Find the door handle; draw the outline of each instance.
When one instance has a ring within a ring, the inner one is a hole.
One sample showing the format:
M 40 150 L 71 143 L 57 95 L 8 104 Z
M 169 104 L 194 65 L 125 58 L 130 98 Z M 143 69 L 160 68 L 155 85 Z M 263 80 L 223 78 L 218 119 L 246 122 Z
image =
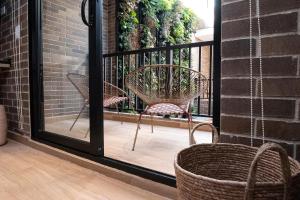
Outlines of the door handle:
M 85 13 L 85 9 L 87 1 L 88 0 L 83 0 L 81 4 L 81 17 L 83 22 L 86 26 L 90 27 L 93 25 L 87 21 Z

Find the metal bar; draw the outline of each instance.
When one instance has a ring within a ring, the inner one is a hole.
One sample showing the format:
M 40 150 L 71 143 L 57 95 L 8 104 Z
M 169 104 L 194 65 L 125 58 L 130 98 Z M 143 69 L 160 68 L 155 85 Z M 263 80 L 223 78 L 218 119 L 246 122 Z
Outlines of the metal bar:
M 113 66 L 113 57 L 111 57 L 110 60 L 110 83 L 113 84 L 113 68 L 112 70 Z
M 107 78 L 106 75 L 106 59 L 104 56 L 103 63 L 103 67 L 104 81 L 108 80 L 105 78 Z
M 169 70 L 167 71 L 166 72 L 165 88 L 165 90 L 166 96 L 169 97 L 170 93 L 169 94 L 170 90 L 170 83 L 171 79 L 170 74 L 170 70 Z M 167 48 L 166 53 L 166 64 L 170 64 L 169 65 L 171 64 L 171 50 L 169 41 L 166 45 Z
M 90 100 L 89 102 L 90 108 L 89 112 L 90 116 L 90 140 L 91 148 L 101 156 L 104 156 L 104 138 L 103 129 L 104 125 L 103 121 L 104 117 L 103 112 L 103 84 L 104 86 L 102 70 L 103 62 L 102 56 L 103 54 L 102 31 L 102 20 L 103 0 L 93 1 L 89 0 L 89 6 L 90 12 L 89 18 L 94 19 L 93 27 L 89 29 L 89 53 L 90 57 L 89 68 L 89 80 Z
M 138 67 L 138 64 L 139 60 L 138 62 L 139 57 L 138 59 L 138 54 L 135 54 L 135 71 Z M 135 102 L 135 110 L 138 110 L 138 105 L 137 96 L 136 95 L 134 96 Z
M 181 96 L 181 69 L 180 67 L 179 69 L 179 90 Z M 182 49 L 179 49 L 179 66 L 181 67 L 181 61 L 182 63 L 181 59 Z
M 161 61 L 162 52 L 160 51 L 158 51 L 158 63 L 156 64 L 162 64 Z
M 166 64 L 171 64 L 171 51 L 170 44 L 171 43 L 167 42 L 166 47 L 167 48 L 166 51 Z
M 149 52 L 150 57 L 149 64 L 152 65 L 152 52 Z
M 213 64 L 214 68 L 213 73 L 213 119 L 213 124 L 219 131 L 220 129 L 220 96 L 221 76 L 221 0 L 215 0 L 215 4 L 214 13 L 215 17 L 214 18 L 214 41 L 213 46 L 214 44 L 213 60 Z
M 130 73 L 131 63 L 131 57 L 132 56 L 128 55 L 128 62 L 127 60 L 128 66 L 128 73 Z M 125 74 L 123 78 L 124 86 L 125 88 Z M 130 95 L 130 91 L 131 90 L 127 89 L 127 94 Z M 129 107 L 127 108 L 130 108 L 130 104 L 131 105 L 129 101 L 127 106 Z
M 141 66 L 144 66 L 145 64 L 145 56 L 146 58 L 145 53 L 143 53 L 142 56 L 142 61 Z M 145 106 L 144 100 L 143 102 L 140 98 L 139 100 L 139 104 L 141 104 L 143 109 L 141 110 L 144 110 L 146 105 Z M 145 78 L 146 75 L 144 71 L 143 78 L 143 83 L 145 83 L 145 80 L 146 76 Z M 144 85 L 144 92 L 146 88 L 146 84 L 142 84 Z
M 202 50 L 200 46 L 199 49 L 199 66 L 198 70 L 201 74 L 202 63 L 201 61 L 202 59 Z M 198 103 L 197 114 L 200 115 L 201 111 L 201 98 L 199 95 L 198 99 Z
M 189 55 L 188 53 L 189 60 L 188 58 L 189 64 L 189 69 L 191 69 L 191 60 L 192 52 L 191 54 L 192 48 L 191 47 L 187 48 L 189 49 Z
M 150 68 L 150 76 L 149 74 L 150 78 L 149 76 L 150 80 L 150 95 L 152 95 L 152 68 Z M 152 65 L 152 52 L 149 52 L 150 57 L 149 64 Z
M 122 75 L 122 89 L 124 92 L 125 86 L 125 81 L 124 66 L 124 56 L 121 57 L 121 61 L 122 69 L 121 67 L 122 71 L 121 69 Z M 124 101 L 122 103 L 122 111 L 123 111 L 125 106 Z
M 212 90 L 212 83 L 211 85 L 212 77 L 212 44 L 210 47 L 210 54 L 209 58 L 210 62 L 209 69 L 209 98 L 208 111 L 208 115 L 211 115 L 211 106 Z
M 119 56 L 116 56 L 115 59 L 116 64 L 115 71 L 116 76 L 115 77 L 116 86 L 119 87 L 120 87 L 119 80 L 119 70 L 118 72 L 119 68 L 119 67 L 118 63 L 119 65 L 118 60 Z
M 158 94 L 160 97 L 160 84 L 161 78 L 160 73 L 161 75 L 161 70 L 159 66 L 158 73 L 158 77 L 159 75 L 158 80 Z M 158 56 L 158 64 L 161 64 L 161 51 L 159 51 Z
M 190 70 L 192 68 L 191 63 L 192 65 L 191 61 L 192 51 L 191 53 L 192 50 L 190 46 L 189 48 L 189 52 L 188 56 L 189 68 Z M 188 78 L 189 86 L 190 91 L 191 90 L 191 86 L 190 88 L 191 85 L 190 80 L 190 74 L 191 74 L 189 71 L 189 80 Z

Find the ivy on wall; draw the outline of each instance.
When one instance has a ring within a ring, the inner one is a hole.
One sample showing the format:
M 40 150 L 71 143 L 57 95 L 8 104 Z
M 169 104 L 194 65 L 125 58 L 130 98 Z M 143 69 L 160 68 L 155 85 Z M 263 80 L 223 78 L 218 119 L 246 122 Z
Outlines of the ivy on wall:
M 163 46 L 168 42 L 171 44 L 181 44 L 191 42 L 191 35 L 196 29 L 200 28 L 201 24 L 200 20 L 196 16 L 190 9 L 183 6 L 180 0 L 119 0 L 119 8 L 118 12 L 119 24 L 118 36 L 119 50 L 123 51 L 142 48 L 148 48 L 156 46 Z

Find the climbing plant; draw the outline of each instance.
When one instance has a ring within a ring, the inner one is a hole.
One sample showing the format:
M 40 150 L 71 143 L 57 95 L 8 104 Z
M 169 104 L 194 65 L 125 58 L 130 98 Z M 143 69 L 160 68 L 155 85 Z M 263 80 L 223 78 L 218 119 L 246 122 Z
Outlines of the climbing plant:
M 119 23 L 119 50 L 130 50 L 137 47 L 146 48 L 157 46 L 163 46 L 168 42 L 171 44 L 179 44 L 191 42 L 191 34 L 197 28 L 197 17 L 191 10 L 183 6 L 180 0 L 119 0 L 119 9 L 118 13 Z
M 142 48 L 151 47 L 155 46 L 155 43 L 156 39 L 154 34 L 156 34 L 152 32 L 157 29 L 159 25 L 159 21 L 156 14 L 157 12 L 157 2 L 154 0 L 140 0 L 140 4 L 139 8 L 141 12 L 140 27 L 140 44 Z
M 119 18 L 118 42 L 120 50 L 127 50 L 131 49 L 131 44 L 129 39 L 131 34 L 136 29 L 138 24 L 139 24 L 139 21 L 137 13 L 137 4 L 138 0 L 121 0 L 119 1 L 118 20 Z

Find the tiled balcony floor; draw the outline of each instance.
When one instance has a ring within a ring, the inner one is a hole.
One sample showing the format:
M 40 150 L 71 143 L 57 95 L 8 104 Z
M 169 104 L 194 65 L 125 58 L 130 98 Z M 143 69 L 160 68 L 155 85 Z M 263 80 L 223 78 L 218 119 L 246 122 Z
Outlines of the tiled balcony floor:
M 151 126 L 142 124 L 137 141 L 135 151 L 131 150 L 137 124 L 125 122 L 122 124 L 118 121 L 105 120 L 104 124 L 105 150 L 105 156 L 155 170 L 169 174 L 174 175 L 173 163 L 175 154 L 182 149 L 188 147 L 188 130 L 186 129 L 165 127 L 161 126 L 154 126 L 154 133 L 151 133 Z M 46 123 L 46 130 L 55 133 L 83 140 L 89 141 L 89 136 L 84 138 L 85 134 L 88 129 L 88 119 L 81 118 L 74 127 L 74 128 L 70 133 L 69 128 L 73 121 L 69 119 Z M 211 142 L 211 133 L 200 131 L 196 133 L 196 140 L 202 143 L 207 143 Z

